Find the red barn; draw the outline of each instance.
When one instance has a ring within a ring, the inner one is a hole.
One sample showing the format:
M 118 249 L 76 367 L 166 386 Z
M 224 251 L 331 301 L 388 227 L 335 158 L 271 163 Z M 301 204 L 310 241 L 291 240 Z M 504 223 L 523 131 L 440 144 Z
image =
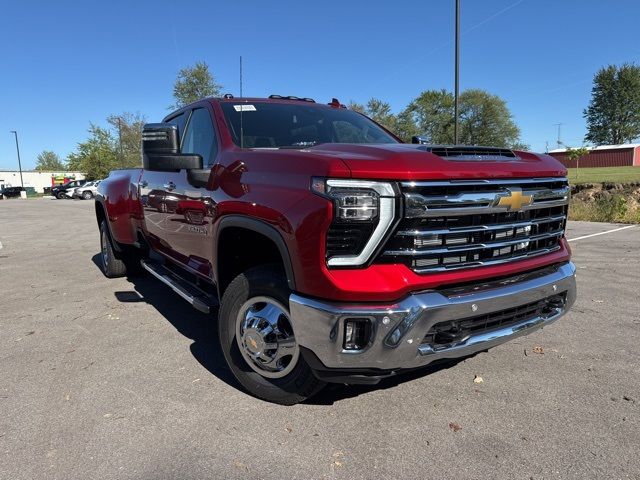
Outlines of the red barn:
M 580 159 L 580 168 L 597 167 L 639 166 L 640 166 L 640 144 L 625 144 L 621 145 L 607 145 L 589 148 L 590 153 Z M 567 149 L 556 149 L 547 152 L 552 156 L 561 162 L 566 168 L 576 168 L 576 160 L 570 160 L 567 155 Z

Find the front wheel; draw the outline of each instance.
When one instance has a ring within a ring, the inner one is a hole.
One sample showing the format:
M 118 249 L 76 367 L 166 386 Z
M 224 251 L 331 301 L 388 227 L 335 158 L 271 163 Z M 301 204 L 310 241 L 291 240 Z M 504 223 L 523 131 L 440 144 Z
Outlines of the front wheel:
M 300 353 L 288 307 L 289 289 L 284 275 L 280 269 L 272 266 L 259 266 L 248 270 L 234 279 L 224 293 L 219 312 L 218 325 L 221 347 L 227 363 L 237 380 L 254 396 L 272 402 L 284 405 L 291 405 L 301 402 L 315 394 L 325 385 L 317 379 Z
M 82 198 L 86 200 L 90 200 L 93 196 L 91 192 L 90 191 L 86 191 L 82 193 Z

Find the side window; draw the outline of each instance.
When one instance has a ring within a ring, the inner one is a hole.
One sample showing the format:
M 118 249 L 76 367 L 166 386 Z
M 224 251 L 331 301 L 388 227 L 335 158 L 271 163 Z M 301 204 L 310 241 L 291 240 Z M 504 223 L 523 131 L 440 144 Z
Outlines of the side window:
M 178 134 L 180 138 L 184 138 L 184 130 L 186 121 L 188 117 L 187 112 L 184 112 L 174 117 L 165 121 L 167 123 L 178 126 Z
M 203 159 L 203 165 L 208 166 L 212 165 L 215 160 L 217 152 L 217 143 L 210 115 L 207 109 L 203 108 L 193 110 L 182 143 L 182 153 L 193 153 L 201 155 Z

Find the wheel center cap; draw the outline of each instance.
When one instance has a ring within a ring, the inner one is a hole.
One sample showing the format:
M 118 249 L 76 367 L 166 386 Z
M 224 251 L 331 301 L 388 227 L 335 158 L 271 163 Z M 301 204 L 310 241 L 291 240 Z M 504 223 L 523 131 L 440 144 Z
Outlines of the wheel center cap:
M 264 341 L 261 335 L 257 331 L 251 330 L 247 330 L 244 335 L 244 343 L 246 347 L 250 354 L 255 355 L 261 353 L 263 349 L 264 345 Z

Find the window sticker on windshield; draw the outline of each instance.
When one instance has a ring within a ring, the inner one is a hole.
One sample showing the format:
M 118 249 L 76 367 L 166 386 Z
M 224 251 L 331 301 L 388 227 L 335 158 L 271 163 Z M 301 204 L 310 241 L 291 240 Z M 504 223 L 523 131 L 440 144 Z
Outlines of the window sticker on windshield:
M 245 105 L 234 105 L 234 109 L 239 112 L 242 111 L 256 111 L 256 109 L 254 105 L 251 105 L 247 104 Z

